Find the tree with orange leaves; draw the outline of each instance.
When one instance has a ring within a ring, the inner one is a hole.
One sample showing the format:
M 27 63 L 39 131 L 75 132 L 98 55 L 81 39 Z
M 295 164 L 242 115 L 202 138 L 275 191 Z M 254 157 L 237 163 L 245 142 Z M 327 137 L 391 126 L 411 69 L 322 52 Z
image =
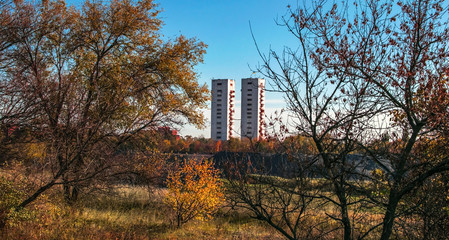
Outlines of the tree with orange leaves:
M 222 187 L 222 183 L 219 177 L 219 171 L 215 169 L 211 161 L 204 160 L 190 159 L 183 162 L 175 164 L 174 169 L 169 171 L 167 179 L 167 183 L 169 191 L 165 201 L 173 211 L 176 219 L 176 223 L 178 227 L 187 222 L 193 219 L 198 219 L 202 220 L 211 217 L 214 212 L 218 209 L 224 200 L 224 196 Z
M 83 187 L 101 176 L 105 178 L 118 163 L 112 160 L 117 154 L 118 147 L 142 130 L 154 128 L 162 124 L 182 124 L 187 122 L 200 126 L 205 123 L 201 109 L 206 106 L 208 95 L 207 87 L 198 83 L 194 66 L 202 61 L 206 45 L 194 38 L 189 39 L 182 35 L 172 40 L 162 40 L 160 30 L 163 22 L 157 17 L 160 11 L 152 0 L 139 0 L 85 1 L 80 9 L 67 6 L 64 1 L 22 1 L 0 0 L 0 119 L 3 124 L 32 129 L 33 141 L 44 143 L 46 151 L 44 169 L 39 169 L 50 174 L 43 176 L 42 183 L 21 202 L 17 209 L 23 208 L 53 186 L 62 185 L 65 199 L 70 203 L 76 201 Z

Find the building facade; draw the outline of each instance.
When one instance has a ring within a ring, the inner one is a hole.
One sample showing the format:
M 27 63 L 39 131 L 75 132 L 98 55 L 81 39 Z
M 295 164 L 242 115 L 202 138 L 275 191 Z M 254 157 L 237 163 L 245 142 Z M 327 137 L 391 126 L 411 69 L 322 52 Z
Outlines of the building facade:
M 264 137 L 265 125 L 264 119 L 265 113 L 265 80 L 258 78 L 248 78 L 242 79 L 241 98 L 241 138 L 260 139 Z
M 228 140 L 232 137 L 234 129 L 233 130 L 235 107 L 235 81 L 231 79 L 212 79 L 212 91 L 211 114 L 211 138 L 215 140 Z

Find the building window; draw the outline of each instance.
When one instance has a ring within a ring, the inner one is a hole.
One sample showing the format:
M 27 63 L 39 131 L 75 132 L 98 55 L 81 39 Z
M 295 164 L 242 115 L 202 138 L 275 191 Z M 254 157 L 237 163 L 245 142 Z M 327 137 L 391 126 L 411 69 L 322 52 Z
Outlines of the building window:
M 217 93 L 222 93 L 222 90 L 217 90 Z
M 217 125 L 221 125 L 221 122 L 217 122 Z
M 251 125 L 251 122 L 247 122 L 248 125 Z
M 217 104 L 217 107 L 221 107 L 223 105 L 221 104 Z
M 252 91 L 252 89 L 247 89 L 247 91 Z
M 250 114 L 249 116 L 246 117 L 249 119 L 251 119 L 252 118 Z
M 248 86 L 250 84 L 252 84 L 252 82 L 248 82 Z
M 248 103 L 247 106 L 252 106 L 252 104 L 250 103 Z
M 250 93 L 246 96 L 252 96 L 252 94 Z
M 217 136 L 217 139 L 221 139 L 221 136 Z
M 217 116 L 217 119 L 221 119 L 221 116 Z
M 217 99 L 218 102 L 221 102 L 223 100 L 221 99 Z
M 252 101 L 252 98 L 248 98 L 247 101 Z
M 217 127 L 217 129 L 221 130 L 221 127 Z
M 247 108 L 247 111 L 252 111 L 252 108 Z
M 221 135 L 221 132 L 217 132 L 217 135 Z
M 223 84 L 221 83 L 217 83 L 218 86 L 221 86 Z

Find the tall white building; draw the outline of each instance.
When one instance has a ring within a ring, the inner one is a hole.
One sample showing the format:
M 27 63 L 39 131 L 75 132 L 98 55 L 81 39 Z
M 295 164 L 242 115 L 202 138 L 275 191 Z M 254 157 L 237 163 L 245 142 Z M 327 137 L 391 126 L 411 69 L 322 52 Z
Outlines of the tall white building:
M 235 99 L 235 81 L 231 79 L 212 79 L 212 92 L 211 115 L 211 138 L 215 140 L 229 140 L 232 136 L 233 131 Z
M 265 125 L 264 121 L 265 109 L 265 105 L 264 101 L 265 97 L 265 80 L 258 78 L 248 78 L 242 79 L 241 98 L 241 138 L 260 139 L 264 137 Z

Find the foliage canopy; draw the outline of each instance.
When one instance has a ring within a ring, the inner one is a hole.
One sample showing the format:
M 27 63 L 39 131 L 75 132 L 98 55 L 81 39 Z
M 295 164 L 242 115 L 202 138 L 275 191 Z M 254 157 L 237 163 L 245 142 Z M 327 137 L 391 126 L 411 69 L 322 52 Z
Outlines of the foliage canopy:
M 222 183 L 219 177 L 219 172 L 214 167 L 212 161 L 191 159 L 183 162 L 175 164 L 175 169 L 168 172 L 167 183 L 169 192 L 166 198 L 166 202 L 173 210 L 176 218 L 176 222 L 178 227 L 187 222 L 193 219 L 201 219 L 209 218 L 220 206 L 224 200 L 224 196 L 222 187 Z
M 52 174 L 37 191 L 21 204 L 21 208 L 35 199 L 39 194 L 56 184 L 63 184 L 66 197 L 76 199 L 80 183 L 97 177 L 112 167 L 111 159 L 115 156 L 117 147 L 139 131 L 163 124 L 180 124 L 187 121 L 201 127 L 205 123 L 200 108 L 204 108 L 209 95 L 207 88 L 198 84 L 194 66 L 202 61 L 206 45 L 196 40 L 180 36 L 173 40 L 164 40 L 160 33 L 162 22 L 158 17 L 157 5 L 151 0 L 132 1 L 128 0 L 114 0 L 108 3 L 100 1 L 86 1 L 80 9 L 66 6 L 65 1 L 18 1 L 0 0 L 0 121 L 4 129 L 28 129 L 30 136 L 28 141 L 45 143 L 46 170 L 50 170 Z M 5 135 L 5 144 L 10 135 Z

